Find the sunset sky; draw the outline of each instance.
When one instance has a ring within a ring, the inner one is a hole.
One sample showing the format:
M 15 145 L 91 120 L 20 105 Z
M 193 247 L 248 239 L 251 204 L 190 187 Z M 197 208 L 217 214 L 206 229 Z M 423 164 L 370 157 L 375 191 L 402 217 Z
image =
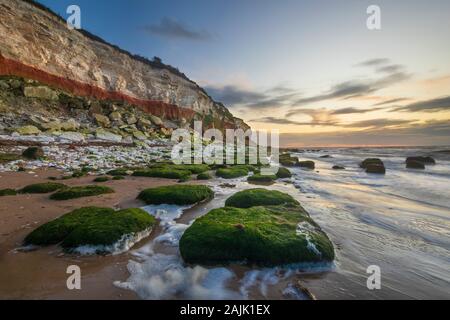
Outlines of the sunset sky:
M 279 129 L 282 134 L 282 145 L 287 146 L 371 145 L 450 145 L 450 1 L 417 1 L 413 0 L 379 1 L 224 0 L 132 1 L 42 0 L 41 2 L 63 16 L 69 3 L 81 6 L 83 28 L 131 52 L 149 57 L 158 56 L 165 62 L 176 67 L 202 86 L 217 100 L 222 102 L 238 117 L 242 118 L 255 129 Z M 368 30 L 366 26 L 367 6 L 377 4 L 381 9 L 381 30 Z

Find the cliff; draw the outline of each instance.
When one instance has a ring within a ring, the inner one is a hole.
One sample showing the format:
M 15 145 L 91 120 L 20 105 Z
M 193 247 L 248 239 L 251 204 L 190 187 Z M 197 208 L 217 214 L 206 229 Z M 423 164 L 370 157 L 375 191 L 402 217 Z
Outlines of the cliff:
M 176 124 L 183 123 L 191 124 L 193 120 L 205 120 L 206 127 L 229 128 L 249 128 L 242 120 L 234 118 L 230 112 L 221 104 L 214 101 L 205 91 L 175 68 L 162 64 L 159 60 L 151 61 L 135 56 L 84 31 L 69 30 L 64 20 L 55 14 L 32 1 L 12 0 L 0 0 L 0 76 L 15 76 L 32 80 L 77 97 L 82 97 L 103 101 L 119 101 L 138 107 L 144 112 L 172 121 Z

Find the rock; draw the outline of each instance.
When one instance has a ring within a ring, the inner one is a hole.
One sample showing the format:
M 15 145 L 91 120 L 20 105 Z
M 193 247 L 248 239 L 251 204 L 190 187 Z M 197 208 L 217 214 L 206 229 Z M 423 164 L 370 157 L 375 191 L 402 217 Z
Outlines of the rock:
M 95 114 L 93 115 L 98 126 L 105 127 L 105 128 L 110 127 L 110 122 L 109 118 L 101 114 Z
M 409 157 L 406 159 L 406 163 L 413 161 L 418 162 L 420 162 L 424 164 L 434 164 L 436 163 L 435 159 L 429 156 L 426 157 L 422 156 L 419 156 L 415 157 Z
M 289 167 L 292 167 L 297 165 L 299 161 L 297 157 L 292 157 L 290 153 L 284 153 L 279 156 L 279 161 L 281 165 Z
M 134 137 L 135 138 L 139 140 L 146 140 L 147 138 L 144 133 L 143 133 L 140 131 L 135 131 L 132 133 Z
M 97 129 L 95 132 L 96 138 L 102 140 L 113 142 L 121 142 L 122 140 L 122 136 L 112 133 L 103 129 Z
M 40 147 L 30 147 L 23 151 L 22 156 L 27 159 L 34 160 L 44 157 L 45 154 L 44 153 L 43 149 Z
M 315 165 L 314 161 L 299 161 L 297 165 L 297 166 L 310 169 L 315 169 Z
M 251 265 L 273 266 L 294 263 L 317 262 L 331 262 L 335 258 L 333 245 L 327 236 L 302 207 L 292 198 L 285 194 L 283 195 L 292 202 L 288 204 L 266 205 L 257 197 L 253 199 L 254 206 L 248 206 L 244 200 L 245 208 L 229 206 L 213 210 L 195 221 L 185 232 L 180 240 L 180 254 L 185 262 L 198 264 L 219 265 L 243 261 Z M 269 195 L 271 199 L 277 199 L 278 194 Z
M 83 142 L 85 141 L 85 137 L 82 133 L 76 132 L 64 132 L 58 137 L 61 139 L 67 140 L 75 142 Z
M 10 85 L 4 80 L 0 80 L 0 89 L 3 90 L 8 90 L 10 87 Z
M 152 115 L 149 116 L 152 123 L 158 126 L 162 126 L 163 124 L 163 123 L 162 119 L 156 116 Z
M 320 156 L 320 158 L 332 158 L 332 156 L 330 155 L 322 155 L 324 156 Z
M 136 117 L 132 114 L 127 114 L 125 117 L 125 121 L 128 125 L 132 125 L 137 123 L 137 121 Z
M 331 168 L 334 170 L 345 170 L 345 167 L 337 165 L 336 165 Z
M 112 121 L 118 122 L 122 120 L 122 116 L 119 112 L 115 111 L 113 112 L 109 115 L 109 119 Z
M 50 122 L 41 124 L 41 128 L 44 130 L 51 131 L 51 132 L 60 131 L 62 126 L 60 122 L 58 121 L 52 121 Z
M 24 89 L 24 95 L 29 98 L 37 98 L 49 100 L 55 100 L 55 101 L 59 99 L 59 97 L 57 93 L 48 87 L 44 86 L 26 86 Z
M 92 117 L 93 116 L 96 114 L 102 114 L 103 110 L 101 105 L 98 102 L 94 101 L 96 102 L 92 102 L 89 109 L 89 113 Z
M 16 131 L 21 135 L 36 135 L 41 133 L 41 129 L 40 131 L 37 127 L 30 125 L 26 126 L 24 126 L 17 129 Z
M 380 159 L 376 158 L 369 158 L 360 163 L 360 167 L 366 169 L 370 164 L 382 166 L 384 167 L 384 164 Z
M 406 162 L 406 166 L 407 168 L 418 169 L 425 169 L 425 164 L 422 162 L 414 160 L 410 160 Z
M 73 119 L 68 119 L 70 120 L 61 123 L 61 129 L 65 131 L 75 131 L 79 129 L 80 128 L 80 124 L 76 121 Z
M 276 175 L 278 179 L 290 178 L 292 177 L 292 173 L 286 168 L 282 167 L 280 167 Z
M 184 205 L 193 205 L 209 199 L 212 199 L 214 194 L 213 190 L 207 186 L 201 185 L 173 185 L 171 186 L 165 186 L 147 189 L 144 190 L 139 194 L 138 199 L 142 200 L 149 205 L 167 204 Z
M 117 211 L 110 208 L 87 207 L 77 209 L 54 220 L 42 225 L 28 235 L 25 239 L 25 244 L 42 245 L 52 245 L 59 244 L 64 248 L 69 250 L 74 249 L 80 246 L 89 246 L 93 247 L 93 253 L 115 253 L 114 250 L 126 250 L 126 247 L 134 244 L 133 240 L 129 241 L 120 242 L 124 237 L 140 233 L 147 236 L 156 222 L 155 218 L 141 209 L 128 209 Z
M 173 131 L 174 130 L 170 128 L 166 128 L 162 127 L 160 130 L 163 135 L 166 136 L 171 136 L 171 135 Z
M 147 119 L 143 118 L 140 118 L 138 122 L 138 126 L 142 129 L 144 129 L 148 128 L 152 126 L 152 122 Z
M 133 144 L 133 137 L 131 136 L 125 136 L 124 138 L 123 136 L 122 143 L 129 144 Z
M 366 173 L 379 174 L 385 174 L 386 170 L 384 166 L 385 165 L 374 164 L 376 163 L 371 163 L 366 166 Z

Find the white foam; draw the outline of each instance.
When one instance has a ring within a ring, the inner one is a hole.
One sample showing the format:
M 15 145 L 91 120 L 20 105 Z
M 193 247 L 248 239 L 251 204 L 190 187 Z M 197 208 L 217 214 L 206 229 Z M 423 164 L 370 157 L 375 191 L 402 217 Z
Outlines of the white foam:
M 127 251 L 131 249 L 134 245 L 150 235 L 152 228 L 149 228 L 143 231 L 135 233 L 123 235 L 118 241 L 111 245 L 86 245 L 77 247 L 71 250 L 71 252 L 76 253 L 83 255 L 92 255 L 100 253 L 110 253 L 114 255 L 120 254 Z
M 303 221 L 297 225 L 296 232 L 297 236 L 304 236 L 307 242 L 307 249 L 315 253 L 316 255 L 321 256 L 322 254 L 317 248 L 315 244 L 314 244 L 312 240 L 311 233 L 312 233 L 316 232 L 316 228 L 309 223 L 305 221 Z

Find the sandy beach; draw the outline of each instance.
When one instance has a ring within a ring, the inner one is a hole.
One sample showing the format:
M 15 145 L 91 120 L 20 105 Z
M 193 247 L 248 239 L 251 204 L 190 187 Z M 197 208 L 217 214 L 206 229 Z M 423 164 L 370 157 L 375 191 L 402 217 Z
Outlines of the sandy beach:
M 0 199 L 0 296 L 5 299 L 137 299 L 136 295 L 131 291 L 119 289 L 113 285 L 113 281 L 126 279 L 128 275 L 126 267 L 130 257 L 127 252 L 119 255 L 97 256 L 85 256 L 81 257 L 63 254 L 61 249 L 55 246 L 27 252 L 18 251 L 25 236 L 35 228 L 60 216 L 76 208 L 87 206 L 95 206 L 119 208 L 125 208 L 138 207 L 144 205 L 135 197 L 144 188 L 175 184 L 174 180 L 147 178 L 128 177 L 124 180 L 116 181 L 109 181 L 101 184 L 113 187 L 116 192 L 111 194 L 58 202 L 49 199 L 49 194 L 7 196 Z M 49 177 L 63 174 L 55 170 L 39 169 L 32 173 L 26 172 L 0 172 L 0 189 L 9 188 L 20 188 L 33 183 L 47 182 Z M 66 284 L 67 277 L 66 270 L 68 266 L 76 263 L 82 270 L 82 290 L 71 291 L 67 289 Z M 68 185 L 83 185 L 92 184 L 93 175 L 80 178 L 75 178 L 63 182 Z M 138 244 L 133 248 L 139 248 Z

